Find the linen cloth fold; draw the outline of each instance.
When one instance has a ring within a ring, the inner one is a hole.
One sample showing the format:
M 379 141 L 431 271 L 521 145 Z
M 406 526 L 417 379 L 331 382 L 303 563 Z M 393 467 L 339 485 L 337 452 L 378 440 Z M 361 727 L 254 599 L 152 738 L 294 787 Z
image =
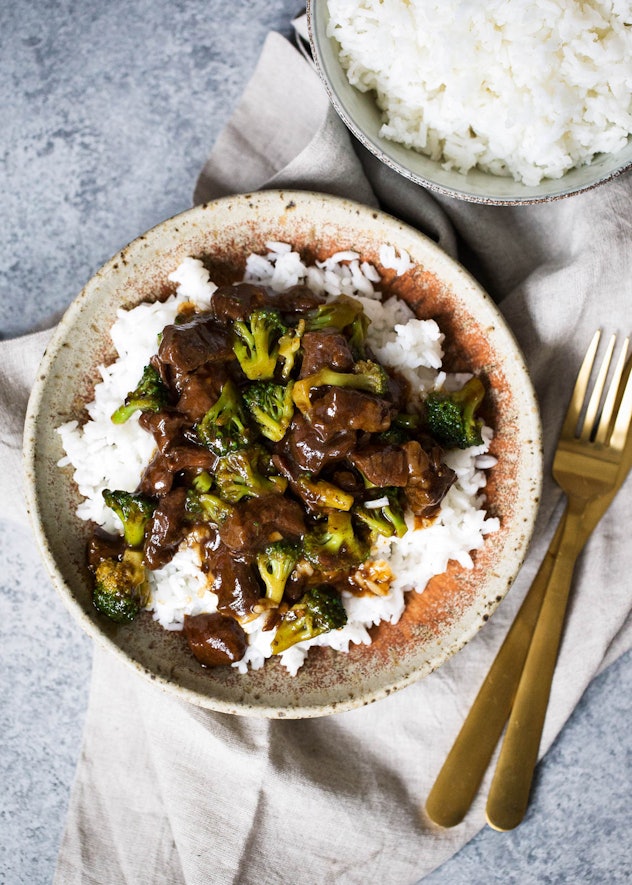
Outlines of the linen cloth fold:
M 552 455 L 579 362 L 593 331 L 606 322 L 612 331 L 627 332 L 631 320 L 627 287 L 632 276 L 631 176 L 625 176 L 585 195 L 537 206 L 486 207 L 435 196 L 398 176 L 357 145 L 331 109 L 315 71 L 296 49 L 276 33 L 269 35 L 256 70 L 227 128 L 221 133 L 196 185 L 195 202 L 260 188 L 303 188 L 343 195 L 384 208 L 428 234 L 476 275 L 499 305 L 524 352 L 540 401 L 543 421 L 546 477 L 539 519 L 530 553 L 510 593 L 483 630 L 457 655 L 427 678 L 369 707 L 324 718 L 296 721 L 246 719 L 205 711 L 171 698 L 96 647 L 84 739 L 56 873 L 56 883 L 236 883 L 250 885 L 383 882 L 392 885 L 416 882 L 456 852 L 484 825 L 485 784 L 464 824 L 449 831 L 435 827 L 424 816 L 423 803 L 465 715 L 542 559 L 560 509 L 560 493 L 548 478 Z M 632 646 L 632 622 L 630 615 L 632 556 L 627 539 L 632 510 L 629 479 L 590 541 L 579 563 L 540 753 L 547 751 L 595 673 Z M 15 460 L 31 369 L 3 359 L 14 343 L 0 343 L 1 461 Z M 45 335 L 28 343 L 35 350 L 45 345 Z

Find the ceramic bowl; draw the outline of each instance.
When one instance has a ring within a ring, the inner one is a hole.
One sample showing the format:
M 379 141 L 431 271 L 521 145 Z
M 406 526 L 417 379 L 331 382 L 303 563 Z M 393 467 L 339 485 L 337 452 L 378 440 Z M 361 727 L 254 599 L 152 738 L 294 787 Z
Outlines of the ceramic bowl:
M 592 163 L 568 171 L 560 179 L 546 179 L 535 186 L 523 185 L 512 178 L 495 175 L 474 169 L 466 174 L 442 168 L 441 164 L 411 149 L 382 137 L 380 133 L 382 122 L 381 113 L 371 93 L 362 93 L 349 84 L 338 55 L 338 43 L 326 34 L 329 19 L 327 0 L 307 0 L 307 19 L 312 56 L 332 104 L 348 128 L 361 144 L 392 169 L 421 186 L 442 194 L 472 202 L 499 205 L 510 205 L 540 203 L 570 196 L 591 189 L 608 181 L 632 168 L 632 137 L 628 141 L 628 145 L 616 154 L 599 154 Z
M 269 191 L 217 200 L 163 222 L 127 246 L 98 271 L 69 308 L 55 332 L 41 364 L 29 402 L 25 435 L 27 502 L 41 551 L 56 589 L 86 632 L 133 668 L 180 697 L 213 710 L 246 715 L 295 718 L 323 715 L 370 703 L 430 673 L 474 636 L 506 594 L 525 556 L 535 518 L 541 479 L 540 423 L 535 397 L 520 351 L 493 302 L 463 268 L 450 259 L 432 241 L 394 218 L 352 202 L 317 193 Z M 169 295 L 175 288 L 167 277 L 186 256 L 202 257 L 216 282 L 230 282 L 242 277 L 247 254 L 265 251 L 268 240 L 290 242 L 308 259 L 322 259 L 339 250 L 354 249 L 384 273 L 384 292 L 400 294 L 422 317 L 434 317 L 447 336 L 446 366 L 454 370 L 473 370 L 482 374 L 489 389 L 488 420 L 495 429 L 493 449 L 499 463 L 489 471 L 488 510 L 500 519 L 501 529 L 489 537 L 470 571 L 452 564 L 445 574 L 432 580 L 422 594 L 412 593 L 400 623 L 374 628 L 373 645 L 352 646 L 349 655 L 318 648 L 311 651 L 303 668 L 292 678 L 276 659 L 244 676 L 230 668 L 203 669 L 191 655 L 181 633 L 161 630 L 147 612 L 131 625 L 119 626 L 98 615 L 91 602 L 91 579 L 84 560 L 88 526 L 74 515 L 80 497 L 69 469 L 56 466 L 63 453 L 56 427 L 69 420 L 85 418 L 84 405 L 91 401 L 100 363 L 115 359 L 108 333 L 118 309 Z M 414 266 L 400 277 L 380 267 L 379 246 L 385 243 L 408 251 Z

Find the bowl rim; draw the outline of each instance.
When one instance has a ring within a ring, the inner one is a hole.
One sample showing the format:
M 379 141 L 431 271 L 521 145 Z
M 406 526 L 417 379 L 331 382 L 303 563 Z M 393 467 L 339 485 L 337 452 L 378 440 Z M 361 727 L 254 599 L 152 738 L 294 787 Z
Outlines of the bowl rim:
M 327 0 L 306 0 L 306 11 L 307 27 L 312 60 L 331 104 L 345 125 L 360 143 L 365 148 L 389 168 L 415 184 L 444 196 L 482 205 L 509 206 L 534 205 L 556 201 L 588 192 L 632 170 L 632 156 L 618 165 L 587 183 L 568 188 L 562 184 L 570 173 L 581 167 L 574 167 L 558 179 L 546 179 L 547 193 L 534 193 L 540 186 L 526 186 L 514 180 L 513 185 L 519 190 L 508 196 L 479 194 L 467 190 L 466 176 L 462 175 L 464 183 L 463 188 L 444 185 L 410 168 L 396 158 L 393 151 L 408 151 L 415 154 L 411 149 L 393 142 L 393 149 L 386 139 L 379 141 L 356 122 L 345 98 L 336 91 L 329 72 L 329 62 L 320 40 L 321 22 L 321 15 L 328 15 Z M 512 182 L 511 178 L 479 172 L 506 182 Z M 632 135 L 627 143 L 632 144 Z M 334 42 L 334 37 L 326 39 Z
M 512 585 L 525 559 L 535 526 L 542 480 L 542 436 L 538 405 L 523 355 L 512 331 L 491 298 L 470 273 L 426 235 L 389 214 L 350 200 L 316 192 L 268 190 L 256 193 L 225 197 L 194 207 L 165 220 L 134 239 L 102 266 L 88 281 L 77 297 L 72 301 L 54 332 L 40 364 L 27 406 L 23 448 L 27 508 L 39 548 L 54 586 L 65 604 L 87 634 L 135 670 L 169 692 L 198 706 L 220 712 L 268 718 L 307 718 L 350 710 L 387 697 L 392 691 L 404 688 L 430 673 L 467 644 L 484 624 Z M 439 265 L 457 272 L 477 293 L 486 316 L 493 316 L 512 349 L 511 355 L 519 366 L 522 379 L 527 382 L 525 392 L 531 411 L 529 463 L 533 471 L 532 484 L 535 494 L 527 503 L 525 519 L 526 527 L 510 574 L 505 575 L 506 586 L 503 594 L 472 618 L 469 630 L 462 630 L 449 648 L 420 667 L 353 697 L 324 703 L 286 706 L 244 703 L 201 694 L 196 690 L 174 682 L 133 657 L 91 619 L 68 585 L 51 549 L 40 506 L 40 491 L 37 480 L 38 442 L 38 417 L 58 350 L 64 347 L 66 333 L 80 317 L 84 303 L 99 287 L 101 280 L 137 251 L 145 250 L 152 237 L 167 229 L 174 236 L 183 222 L 200 220 L 204 224 L 204 213 L 239 203 L 242 207 L 259 201 L 266 206 L 280 200 L 283 205 L 309 205 L 314 199 L 326 206 L 340 206 L 357 216 L 383 220 L 418 239 L 435 257 Z

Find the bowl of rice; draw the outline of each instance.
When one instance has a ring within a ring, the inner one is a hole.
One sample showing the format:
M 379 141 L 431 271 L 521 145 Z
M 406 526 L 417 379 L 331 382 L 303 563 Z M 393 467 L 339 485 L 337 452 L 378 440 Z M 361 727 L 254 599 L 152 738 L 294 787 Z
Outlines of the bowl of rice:
M 360 143 L 391 168 L 420 185 L 445 195 L 487 204 L 529 204 L 557 199 L 591 189 L 627 171 L 632 164 L 632 22 L 629 4 L 598 0 L 588 3 L 515 4 L 500 2 L 464 4 L 394 0 L 307 0 L 308 24 L 313 59 L 335 109 Z
M 127 246 L 98 271 L 67 310 L 45 354 L 29 401 L 24 442 L 28 508 L 51 580 L 83 630 L 145 677 L 187 701 L 218 711 L 252 716 L 297 718 L 324 715 L 375 701 L 433 671 L 472 638 L 502 601 L 525 556 L 536 516 L 541 480 L 541 438 L 537 401 L 520 351 L 497 308 L 472 277 L 425 236 L 392 217 L 346 200 L 316 193 L 271 191 L 218 199 L 163 222 Z M 270 625 L 255 617 L 246 622 L 247 652 L 230 666 L 204 667 L 182 637 L 186 619 L 217 611 L 218 595 L 194 545 L 184 540 L 166 564 L 151 572 L 142 611 L 132 623 L 112 622 L 93 605 L 93 577 L 87 565 L 86 546 L 93 528 L 122 534 L 120 522 L 104 504 L 104 488 L 135 492 L 156 450 L 137 413 L 121 424 L 111 418 L 184 310 L 209 313 L 216 291 L 244 282 L 278 295 L 304 287 L 326 304 L 346 297 L 362 307 L 372 357 L 406 380 L 411 410 L 433 391 L 457 391 L 475 376 L 484 386 L 478 443 L 444 452 L 453 480 L 436 515 L 396 536 L 379 538 L 370 557 L 382 575 L 358 592 L 341 594 L 347 618 L 344 626 L 300 642 L 280 654 L 272 654 Z

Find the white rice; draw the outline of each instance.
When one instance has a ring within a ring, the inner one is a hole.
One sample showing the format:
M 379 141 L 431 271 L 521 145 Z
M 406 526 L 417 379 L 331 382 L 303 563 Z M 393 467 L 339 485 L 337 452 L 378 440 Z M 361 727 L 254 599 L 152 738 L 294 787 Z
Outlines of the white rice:
M 119 310 L 111 335 L 118 357 L 114 363 L 100 369 L 102 381 L 95 386 L 94 401 L 87 406 L 89 420 L 81 427 L 75 420 L 58 428 L 66 455 L 58 465 L 73 467 L 74 478 L 84 499 L 76 511 L 81 519 L 91 520 L 113 534 L 122 530 L 118 519 L 104 504 L 101 492 L 105 487 L 134 491 L 154 450 L 153 437 L 140 427 L 137 414 L 122 425 L 114 425 L 109 417 L 134 386 L 157 347 L 157 336 L 166 324 L 173 322 L 181 304 L 192 300 L 201 309 L 207 308 L 216 288 L 200 260 L 187 258 L 168 278 L 178 284 L 176 294 L 162 304 L 143 304 L 129 311 Z M 487 517 L 484 508 L 485 469 L 494 465 L 495 459 L 487 453 L 492 433 L 485 427 L 483 445 L 447 454 L 448 464 L 457 472 L 457 480 L 444 499 L 438 519 L 426 530 L 410 530 L 400 539 L 382 539 L 371 555 L 374 560 L 387 559 L 394 576 L 388 594 L 357 597 L 349 594 L 343 599 L 349 620 L 344 628 L 295 645 L 279 656 L 290 673 L 297 673 L 311 645 L 326 645 L 345 653 L 353 643 L 370 644 L 369 627 L 382 621 L 397 622 L 405 606 L 405 593 L 414 588 L 420 593 L 431 576 L 444 572 L 450 559 L 472 568 L 471 552 L 483 546 L 485 535 L 498 529 L 498 519 Z M 304 282 L 327 295 L 347 294 L 359 298 L 372 322 L 367 333 L 370 345 L 382 362 L 404 373 L 416 391 L 415 400 L 427 390 L 460 387 L 469 375 L 447 375 L 441 369 L 443 336 L 434 320 L 417 320 L 405 304 L 394 297 L 383 303 L 375 286 L 381 281 L 378 272 L 353 252 L 340 253 L 313 266 L 306 266 L 288 243 L 267 243 L 268 254 L 249 256 L 244 279 L 269 285 L 279 290 Z M 217 597 L 208 588 L 208 578 L 201 572 L 198 552 L 184 542 L 175 557 L 162 569 L 150 572 L 150 598 L 147 608 L 166 630 L 182 630 L 184 615 L 216 611 Z M 235 665 L 242 672 L 261 667 L 271 654 L 272 631 L 262 631 L 263 617 L 243 625 L 250 638 L 245 657 Z M 401 275 L 411 266 L 408 255 L 386 247 L 380 257 Z
M 625 146 L 632 129 L 632 6 L 628 0 L 585 0 L 569 3 L 564 0 L 540 0 L 534 4 L 504 0 L 440 2 L 425 0 L 328 0 L 330 18 L 328 33 L 340 44 L 340 59 L 350 83 L 362 92 L 373 91 L 384 116 L 380 134 L 440 161 L 444 167 L 465 173 L 474 167 L 533 185 L 545 178 L 559 178 L 570 168 L 591 162 L 596 154 L 617 152 Z

